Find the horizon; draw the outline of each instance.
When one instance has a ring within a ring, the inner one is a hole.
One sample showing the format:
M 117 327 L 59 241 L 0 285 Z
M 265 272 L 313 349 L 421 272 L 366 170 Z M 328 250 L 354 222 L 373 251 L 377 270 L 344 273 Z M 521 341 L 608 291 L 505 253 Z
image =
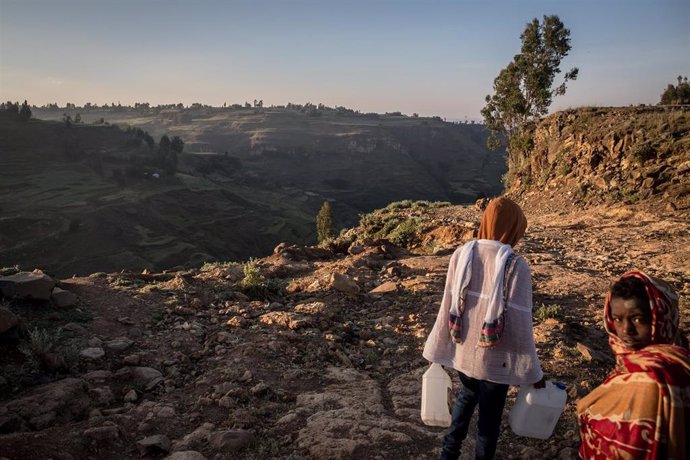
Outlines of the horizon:
M 545 1 L 509 2 L 438 2 L 431 5 L 414 2 L 255 2 L 125 1 L 115 4 L 69 0 L 0 1 L 0 98 L 40 106 L 52 103 L 75 105 L 147 102 L 153 106 L 182 102 L 186 107 L 196 102 L 217 107 L 261 99 L 265 106 L 312 103 L 346 107 L 363 112 L 417 114 L 456 120 L 480 120 L 485 95 L 493 93 L 493 80 L 520 49 L 520 35 L 528 20 L 556 13 L 571 32 L 572 52 L 562 61 L 558 83 L 566 70 L 576 65 L 581 70 L 577 81 L 569 82 L 566 95 L 553 99 L 552 112 L 578 106 L 621 106 L 657 103 L 665 87 L 690 71 L 690 31 L 687 27 L 690 3 L 678 0 L 659 3 L 645 0 L 599 2 L 583 0 L 561 4 Z

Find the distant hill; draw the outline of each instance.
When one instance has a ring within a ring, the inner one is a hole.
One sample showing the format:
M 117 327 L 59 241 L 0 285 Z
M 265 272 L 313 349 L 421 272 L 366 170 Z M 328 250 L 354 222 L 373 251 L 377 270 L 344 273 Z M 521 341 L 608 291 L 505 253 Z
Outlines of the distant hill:
M 332 202 L 336 228 L 354 224 L 360 214 L 401 199 L 425 199 L 464 203 L 473 201 L 479 196 L 499 193 L 505 166 L 502 154 L 485 149 L 486 133 L 481 125 L 457 125 L 436 119 L 386 115 L 361 115 L 326 112 L 318 116 L 289 109 L 206 109 L 175 111 L 74 110 L 67 113 L 74 120 L 78 111 L 83 123 L 66 126 L 61 120 L 65 110 L 35 110 L 33 116 L 51 121 L 32 120 L 24 124 L 0 118 L 0 257 L 3 265 L 41 266 L 59 276 L 124 269 L 164 269 L 179 265 L 193 266 L 209 260 L 238 260 L 268 254 L 279 241 L 309 243 L 315 240 L 314 216 L 325 199 Z M 134 131 L 128 132 L 126 126 L 142 128 L 158 140 L 162 134 L 183 138 L 186 152 L 180 156 L 175 177 L 151 166 L 152 151 Z

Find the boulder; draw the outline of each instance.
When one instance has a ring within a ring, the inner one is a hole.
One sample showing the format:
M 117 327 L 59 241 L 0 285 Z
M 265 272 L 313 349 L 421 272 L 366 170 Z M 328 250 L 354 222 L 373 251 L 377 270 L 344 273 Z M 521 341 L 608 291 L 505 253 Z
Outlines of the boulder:
M 50 277 L 39 270 L 32 272 L 20 272 L 13 275 L 0 277 L 0 290 L 5 297 L 14 297 L 22 299 L 41 300 L 49 300 L 56 282 Z
M 58 307 L 69 307 L 75 305 L 77 301 L 77 296 L 73 293 L 69 291 L 56 287 L 52 289 L 51 298 L 54 304 Z

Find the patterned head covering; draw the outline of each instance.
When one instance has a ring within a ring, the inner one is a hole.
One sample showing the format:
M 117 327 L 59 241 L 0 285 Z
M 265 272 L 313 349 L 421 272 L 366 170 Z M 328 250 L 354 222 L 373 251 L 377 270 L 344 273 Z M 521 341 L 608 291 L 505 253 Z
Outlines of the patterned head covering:
M 651 344 L 668 344 L 683 345 L 684 339 L 680 333 L 679 320 L 678 297 L 672 289 L 669 284 L 660 279 L 654 278 L 640 271 L 634 270 L 621 276 L 617 281 L 629 278 L 635 278 L 641 281 L 645 286 L 651 312 Z M 605 328 L 609 336 L 609 344 L 615 354 L 628 353 L 632 351 L 624 346 L 623 342 L 616 334 L 610 306 L 611 294 L 609 290 L 605 304 Z
M 491 201 L 488 205 L 483 215 L 480 225 L 478 235 L 478 239 L 482 239 L 495 240 L 513 246 L 519 241 L 524 234 L 527 226 L 527 220 L 521 208 L 513 201 L 505 197 L 500 197 Z

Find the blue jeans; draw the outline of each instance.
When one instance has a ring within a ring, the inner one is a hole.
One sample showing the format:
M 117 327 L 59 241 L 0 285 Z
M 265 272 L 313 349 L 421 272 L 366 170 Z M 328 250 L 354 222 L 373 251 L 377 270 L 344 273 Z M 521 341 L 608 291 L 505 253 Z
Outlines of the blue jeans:
M 443 441 L 443 445 L 440 460 L 455 460 L 459 458 L 461 446 L 467 435 L 470 421 L 478 403 L 479 406 L 478 429 L 475 452 L 476 459 L 492 459 L 495 455 L 500 429 L 500 425 L 509 385 L 470 378 L 459 371 L 459 376 L 462 383 L 462 388 L 459 393 L 452 412 L 452 423 Z

